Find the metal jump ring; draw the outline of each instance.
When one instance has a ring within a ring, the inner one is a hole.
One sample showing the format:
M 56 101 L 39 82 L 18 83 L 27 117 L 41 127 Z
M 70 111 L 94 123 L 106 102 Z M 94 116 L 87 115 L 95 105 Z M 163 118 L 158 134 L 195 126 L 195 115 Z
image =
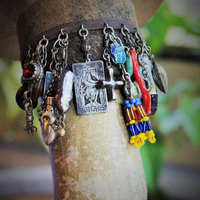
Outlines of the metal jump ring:
M 103 30 L 104 35 L 107 35 L 109 33 L 105 31 L 108 30 L 110 29 L 111 31 L 112 36 L 114 33 L 114 29 L 111 27 L 106 23 L 105 24 L 106 26 Z
M 85 39 L 85 38 L 88 34 L 88 30 L 84 28 L 83 24 L 82 23 L 81 28 L 79 31 L 79 35 Z
M 39 44 L 44 45 L 46 48 L 49 42 L 48 40 L 45 36 L 44 34 L 43 37 L 39 42 Z
M 68 34 L 66 33 L 64 27 L 63 29 L 62 27 L 61 32 L 58 37 L 59 40 L 63 40 L 64 43 L 67 42 L 68 38 Z M 65 36 L 65 38 L 63 39 L 61 39 L 61 36 Z
M 126 31 L 129 35 L 130 33 L 130 32 L 128 28 L 123 24 L 122 23 L 123 28 L 122 26 L 121 31 L 122 35 L 127 36 L 127 34 L 123 31 Z

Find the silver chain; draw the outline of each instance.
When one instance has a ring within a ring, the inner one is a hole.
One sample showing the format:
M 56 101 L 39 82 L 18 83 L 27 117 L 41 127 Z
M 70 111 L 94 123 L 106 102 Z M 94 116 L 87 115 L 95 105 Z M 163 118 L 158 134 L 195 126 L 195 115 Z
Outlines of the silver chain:
M 38 59 L 39 63 L 41 64 L 43 68 L 46 66 L 47 62 L 47 46 L 49 42 L 47 38 L 46 39 L 44 34 L 43 37 L 39 42 L 39 43 L 36 48 L 36 52 Z
M 85 54 L 86 59 L 85 60 L 86 62 L 90 62 L 91 61 L 90 56 L 90 52 L 89 52 L 91 48 L 91 47 L 92 46 L 88 45 L 88 41 L 86 37 L 88 36 L 88 30 L 85 28 L 84 27 L 82 23 L 81 28 L 79 31 L 79 35 L 83 38 L 82 46 L 82 50 Z
M 28 96 L 29 91 L 25 91 L 27 92 L 24 92 L 24 99 L 25 99 L 23 103 L 24 103 L 24 106 L 26 113 L 25 117 L 26 123 L 23 127 L 24 130 L 28 132 L 29 135 L 33 134 L 38 131 L 36 130 L 38 129 L 34 126 L 33 125 L 33 121 L 34 119 L 32 109 L 33 111 L 32 101 Z
M 54 43 L 52 50 L 51 49 L 52 55 L 52 60 L 49 67 L 53 74 L 54 75 L 50 84 L 44 96 L 43 101 L 37 111 L 39 120 L 40 120 L 41 117 L 43 113 L 43 109 L 45 109 L 46 105 L 47 99 L 51 94 L 54 88 L 55 84 L 60 78 L 60 77 L 64 67 L 65 69 L 67 66 L 67 62 L 68 38 L 68 34 L 63 30 L 65 29 L 61 29 L 61 33 L 59 34 L 58 38 Z M 65 124 L 64 120 L 65 116 L 64 113 L 59 113 L 58 109 L 54 108 L 54 111 L 56 115 L 57 119 L 53 125 L 52 125 L 55 130 L 57 130 L 61 128 L 64 128 Z
M 124 25 L 122 25 L 121 32 L 124 37 L 125 44 L 126 44 L 128 48 L 133 49 L 137 48 L 136 47 L 136 42 L 132 34 L 128 28 Z

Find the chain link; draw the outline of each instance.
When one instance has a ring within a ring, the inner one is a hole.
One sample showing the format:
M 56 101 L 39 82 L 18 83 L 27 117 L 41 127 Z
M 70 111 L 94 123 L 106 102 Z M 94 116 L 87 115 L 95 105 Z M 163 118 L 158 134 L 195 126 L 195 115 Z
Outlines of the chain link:
M 125 25 L 122 25 L 121 32 L 124 37 L 123 38 L 127 47 L 131 49 L 135 49 L 136 48 L 136 44 L 135 40 L 133 36 L 129 30 Z
M 79 35 L 83 38 L 82 46 L 82 50 L 85 54 L 85 60 L 86 62 L 90 62 L 91 61 L 90 56 L 90 51 L 91 47 L 92 46 L 88 45 L 88 41 L 86 37 L 88 36 L 88 30 L 85 28 L 84 27 L 82 23 L 81 28 L 79 31 Z
M 103 32 L 105 36 L 105 39 L 108 40 L 109 39 L 111 41 L 113 42 L 111 43 L 118 42 L 123 48 L 124 46 L 120 38 L 116 36 L 115 37 L 114 31 L 115 30 L 111 27 L 106 23 L 105 22 L 106 27 L 104 27 Z
M 28 132 L 29 135 L 34 134 L 36 131 L 37 133 L 37 129 L 34 125 L 33 127 L 33 121 L 34 119 L 32 110 L 33 110 L 32 100 L 28 97 L 28 92 L 29 94 L 30 90 L 26 91 L 24 93 L 24 102 L 23 102 L 26 113 L 25 117 L 26 123 L 23 127 L 24 130 Z
M 46 39 L 44 34 L 43 37 L 39 42 L 39 43 L 36 48 L 36 52 L 38 59 L 39 63 L 41 64 L 43 68 L 46 66 L 47 62 L 47 46 L 49 42 L 47 38 Z

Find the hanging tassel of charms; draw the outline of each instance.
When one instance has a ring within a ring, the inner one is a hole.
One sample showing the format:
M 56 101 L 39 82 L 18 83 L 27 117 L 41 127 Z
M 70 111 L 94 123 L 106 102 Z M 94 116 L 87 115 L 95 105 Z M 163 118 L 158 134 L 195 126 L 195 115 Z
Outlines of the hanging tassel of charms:
M 161 92 L 166 93 L 168 88 L 168 82 L 167 75 L 163 67 L 155 62 L 154 55 L 151 54 L 151 49 L 150 47 L 146 45 L 146 41 L 143 38 L 138 28 L 135 28 L 135 30 L 134 34 L 137 54 L 138 60 L 138 62 L 140 66 L 140 73 L 145 83 L 147 89 L 150 93 L 151 99 L 151 115 L 155 114 L 158 104 L 158 96 L 157 91 L 155 85 L 156 84 L 158 88 Z
M 145 144 L 145 140 L 148 139 L 150 143 L 155 143 L 156 139 L 155 140 L 155 135 L 152 129 L 151 128 L 149 119 L 150 118 L 146 115 L 151 113 L 151 97 L 149 92 L 146 87 L 145 83 L 140 73 L 140 68 L 138 63 L 137 56 L 135 49 L 134 50 L 135 41 L 131 35 L 128 29 L 122 29 L 122 32 L 124 36 L 128 36 L 125 41 L 130 45 L 126 47 L 127 54 L 126 67 L 127 73 L 125 70 L 123 66 L 121 64 L 122 71 L 126 80 L 132 88 L 130 90 L 130 87 L 126 89 L 127 96 L 129 100 L 125 100 L 124 102 L 126 123 L 130 138 L 130 143 L 134 144 L 135 148 L 139 148 Z M 140 96 L 136 86 L 134 83 L 130 83 L 132 82 L 130 77 L 133 76 L 134 74 L 134 78 L 139 86 L 143 98 L 145 109 L 144 108 L 140 100 Z M 126 30 L 126 34 L 124 33 Z
M 148 139 L 150 143 L 155 143 L 156 139 L 155 140 L 155 135 L 152 129 L 151 128 L 149 120 L 149 117 L 147 116 L 142 104 L 139 98 L 139 95 L 136 87 L 135 84 L 132 84 L 132 99 L 124 101 L 124 111 L 126 122 L 126 124 L 128 131 L 130 139 L 130 143 L 135 144 L 133 145 L 137 148 L 139 148 L 145 144 L 145 140 Z
M 108 26 L 106 23 L 106 27 L 104 29 L 104 34 L 106 39 L 107 39 L 106 43 L 108 48 L 104 51 L 104 58 L 106 56 L 105 55 L 110 58 L 114 65 L 118 67 L 121 70 L 122 74 L 122 78 L 124 82 L 124 92 L 127 99 L 124 102 L 124 109 L 125 117 L 127 128 L 130 138 L 130 143 L 134 144 L 135 148 L 139 148 L 144 145 L 146 138 L 147 140 L 145 133 L 146 129 L 144 129 L 144 123 L 142 120 L 143 113 L 140 113 L 143 111 L 141 107 L 142 106 L 140 102 L 139 97 L 136 86 L 135 85 L 131 80 L 130 76 L 134 74 L 132 59 L 127 47 L 124 47 L 120 38 L 114 35 L 114 31 L 112 27 Z M 105 54 L 106 51 L 107 54 Z

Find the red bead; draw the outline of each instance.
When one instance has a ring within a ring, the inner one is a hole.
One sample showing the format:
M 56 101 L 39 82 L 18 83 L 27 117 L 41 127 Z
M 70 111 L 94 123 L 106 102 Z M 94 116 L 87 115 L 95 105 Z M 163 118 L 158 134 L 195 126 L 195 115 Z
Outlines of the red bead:
M 25 66 L 23 71 L 23 75 L 25 78 L 29 78 L 34 74 L 35 68 L 33 64 L 29 64 Z

